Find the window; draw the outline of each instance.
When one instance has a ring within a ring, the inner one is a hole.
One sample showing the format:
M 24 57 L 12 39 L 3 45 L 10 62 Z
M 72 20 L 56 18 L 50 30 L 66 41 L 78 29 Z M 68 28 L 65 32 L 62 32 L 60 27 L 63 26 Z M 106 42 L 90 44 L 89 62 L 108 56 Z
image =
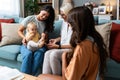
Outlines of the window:
M 20 0 L 0 0 L 0 15 L 4 15 L 15 16 L 19 16 L 20 14 Z

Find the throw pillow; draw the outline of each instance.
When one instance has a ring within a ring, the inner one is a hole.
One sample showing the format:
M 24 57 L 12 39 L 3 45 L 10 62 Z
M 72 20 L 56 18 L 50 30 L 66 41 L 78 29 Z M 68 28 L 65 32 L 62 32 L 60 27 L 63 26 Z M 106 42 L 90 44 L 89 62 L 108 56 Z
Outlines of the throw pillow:
M 109 46 L 110 52 L 110 57 L 115 60 L 115 61 L 120 62 L 120 24 L 114 23 L 113 21 L 112 25 L 110 39 L 110 48 Z
M 14 19 L 12 18 L 10 19 L 0 19 L 0 42 L 2 38 L 2 37 L 1 24 L 2 22 L 7 23 L 13 23 L 14 21 Z
M 103 38 L 105 44 L 107 48 L 108 54 L 109 52 L 109 45 L 110 33 L 111 27 L 111 23 L 106 23 L 104 24 L 95 26 L 96 29 L 100 34 Z
M 2 30 L 2 39 L 0 43 L 0 46 L 2 46 L 10 44 L 21 44 L 21 40 L 22 40 L 20 36 L 19 36 L 17 32 L 18 28 L 20 25 L 21 24 L 15 23 L 3 23 L 1 24 Z

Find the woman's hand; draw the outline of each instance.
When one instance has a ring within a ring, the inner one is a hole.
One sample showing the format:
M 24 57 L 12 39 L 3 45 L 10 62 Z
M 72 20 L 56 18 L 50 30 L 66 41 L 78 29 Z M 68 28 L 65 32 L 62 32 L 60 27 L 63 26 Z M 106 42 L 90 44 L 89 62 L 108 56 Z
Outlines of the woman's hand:
M 48 49 L 56 49 L 60 46 L 56 44 L 57 40 L 58 39 L 50 39 L 48 44 L 47 45 Z
M 58 49 L 59 45 L 52 43 L 48 43 L 50 44 L 47 44 L 48 49 Z
M 50 39 L 49 42 L 49 44 L 56 44 L 57 43 L 57 39 Z
M 27 45 L 27 41 L 26 38 L 23 38 L 22 43 L 26 46 Z

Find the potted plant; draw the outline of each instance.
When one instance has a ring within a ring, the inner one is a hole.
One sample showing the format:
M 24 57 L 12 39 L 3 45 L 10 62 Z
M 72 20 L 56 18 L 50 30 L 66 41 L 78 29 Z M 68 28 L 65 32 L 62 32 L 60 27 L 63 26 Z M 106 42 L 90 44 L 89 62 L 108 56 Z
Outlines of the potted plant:
M 25 0 L 25 16 L 37 14 L 39 10 L 39 8 L 38 1 L 36 0 Z

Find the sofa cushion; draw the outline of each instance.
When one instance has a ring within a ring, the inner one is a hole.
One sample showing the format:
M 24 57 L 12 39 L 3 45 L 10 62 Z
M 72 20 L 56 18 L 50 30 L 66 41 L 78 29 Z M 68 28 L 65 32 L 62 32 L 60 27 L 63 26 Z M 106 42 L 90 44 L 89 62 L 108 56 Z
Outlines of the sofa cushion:
M 2 34 L 1 25 L 2 22 L 7 23 L 13 23 L 14 21 L 14 19 L 12 18 L 8 19 L 0 19 L 0 42 L 2 38 Z
M 20 52 L 20 45 L 6 45 L 8 46 L 4 46 L 0 47 L 0 58 L 2 58 L 12 60 L 16 60 L 17 56 Z
M 109 43 L 110 35 L 110 31 L 112 26 L 111 23 L 108 23 L 104 24 L 95 26 L 96 30 L 100 33 L 103 38 L 105 44 L 107 48 L 108 54 L 109 52 Z
M 120 24 L 120 20 L 110 20 L 110 22 L 114 22 L 115 23 Z
M 8 45 L 9 43 L 9 45 L 12 44 L 21 44 L 22 42 L 22 38 L 18 35 L 17 31 L 20 25 L 21 24 L 15 23 L 3 23 L 1 24 L 2 30 L 2 39 L 0 43 L 0 46 Z
M 98 25 L 105 24 L 105 23 L 109 23 L 110 21 L 111 20 L 101 19 L 99 20 L 98 21 Z
M 20 23 L 22 19 L 23 21 L 24 18 L 17 16 L 9 16 L 5 15 L 4 17 L 5 19 L 9 19 L 13 18 L 15 23 Z
M 113 21 L 112 26 L 110 38 L 110 48 L 109 46 L 110 52 L 110 57 L 118 62 L 120 62 L 120 24 L 114 23 Z
M 112 59 L 109 58 L 107 61 L 107 65 L 106 68 L 107 66 L 107 71 L 105 73 L 105 77 L 118 78 L 118 80 L 120 80 L 120 63 L 118 63 Z M 114 79 L 110 79 L 113 80 L 114 80 Z M 106 79 L 105 78 L 105 80 L 106 80 Z M 108 78 L 108 80 L 109 80 L 109 79 Z M 115 80 L 116 80 L 117 79 L 115 79 Z
M 22 55 L 20 54 L 18 54 L 17 59 L 17 61 L 22 62 Z

